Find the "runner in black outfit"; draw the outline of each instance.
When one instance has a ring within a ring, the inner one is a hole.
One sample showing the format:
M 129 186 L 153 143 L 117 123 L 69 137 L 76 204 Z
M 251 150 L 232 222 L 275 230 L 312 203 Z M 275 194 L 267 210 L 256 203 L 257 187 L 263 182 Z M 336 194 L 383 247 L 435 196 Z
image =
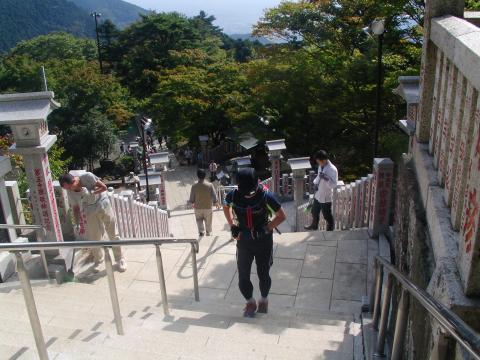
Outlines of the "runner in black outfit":
M 253 317 L 256 311 L 260 313 L 268 313 L 268 295 L 271 285 L 271 279 L 269 273 L 270 268 L 273 262 L 273 229 L 279 225 L 287 218 L 280 204 L 271 193 L 258 182 L 258 177 L 252 168 L 240 169 L 238 176 L 238 190 L 233 190 L 225 196 L 224 213 L 232 231 L 232 236 L 237 242 L 237 264 L 239 276 L 239 289 L 247 301 L 244 311 L 244 317 Z M 258 303 L 258 310 L 253 294 L 253 286 L 250 280 L 251 268 L 254 258 L 256 262 L 261 298 Z M 268 217 L 274 213 L 274 217 L 270 222 Z M 237 218 L 234 224 L 233 214 Z

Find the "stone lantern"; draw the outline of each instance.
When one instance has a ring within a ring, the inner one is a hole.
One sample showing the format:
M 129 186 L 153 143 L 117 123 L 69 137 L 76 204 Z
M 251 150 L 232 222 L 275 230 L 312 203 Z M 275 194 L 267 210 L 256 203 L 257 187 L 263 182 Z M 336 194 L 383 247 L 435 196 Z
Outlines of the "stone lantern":
M 0 95 L 0 125 L 8 125 L 12 129 L 16 142 L 9 151 L 23 156 L 27 179 L 29 184 L 34 218 L 36 224 L 44 226 L 46 233 L 46 241 L 63 241 L 63 238 L 54 191 L 54 186 L 47 153 L 56 141 L 56 135 L 49 135 L 47 116 L 61 105 L 53 100 L 54 96 L 53 92 L 44 92 Z
M 161 209 L 167 209 L 167 201 L 165 183 L 165 170 L 168 165 L 170 161 L 168 150 L 167 152 L 162 152 L 150 155 L 150 161 L 151 165 L 155 167 L 155 174 L 157 174 L 159 178 L 158 188 L 159 192 L 158 201 Z M 149 178 L 150 180 L 150 173 Z
M 293 158 L 288 160 L 288 164 L 289 164 L 292 170 L 293 175 L 294 191 L 293 190 L 295 205 L 300 206 L 303 201 L 304 196 L 305 192 L 305 178 L 306 170 L 311 168 L 309 157 L 303 157 L 301 158 Z
M 285 140 L 283 139 L 276 140 L 266 141 L 266 145 L 268 149 L 271 164 L 272 180 L 272 192 L 278 195 L 280 188 L 280 161 L 282 157 L 281 152 L 286 149 Z
M 411 151 L 413 136 L 415 133 L 419 103 L 419 98 L 420 76 L 400 76 L 398 80 L 399 81 L 399 85 L 393 92 L 403 98 L 407 104 L 407 114 L 406 119 L 399 120 L 399 124 L 401 128 L 411 139 L 409 151 Z
M 47 118 L 52 111 L 60 107 L 60 104 L 54 101 L 54 93 L 47 91 L 42 92 L 10 94 L 0 95 L 0 125 L 10 126 L 15 138 L 15 144 L 11 145 L 10 152 L 23 156 L 25 170 L 28 183 L 34 223 L 43 227 L 44 232 L 37 232 L 39 241 L 63 242 L 63 236 L 55 194 L 54 185 L 48 159 L 48 150 L 53 146 L 57 139 L 55 135 L 49 134 Z M 48 266 L 48 272 L 63 271 L 71 262 L 72 251 L 67 249 L 50 250 L 46 253 L 52 266 Z

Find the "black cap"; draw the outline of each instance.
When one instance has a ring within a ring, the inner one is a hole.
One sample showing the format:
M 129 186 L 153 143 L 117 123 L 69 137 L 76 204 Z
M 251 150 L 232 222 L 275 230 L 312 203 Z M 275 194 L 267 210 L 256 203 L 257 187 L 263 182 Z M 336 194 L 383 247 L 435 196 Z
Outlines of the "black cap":
M 250 194 L 255 191 L 258 185 L 258 176 L 256 173 L 255 169 L 249 167 L 247 168 L 243 168 L 238 171 L 237 177 L 238 189 L 240 193 L 245 196 Z

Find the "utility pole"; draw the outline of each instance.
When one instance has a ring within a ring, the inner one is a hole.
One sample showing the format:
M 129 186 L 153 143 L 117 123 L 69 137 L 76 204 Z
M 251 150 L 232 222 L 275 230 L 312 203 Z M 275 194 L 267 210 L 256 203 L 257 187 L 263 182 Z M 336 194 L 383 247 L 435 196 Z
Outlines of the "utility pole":
M 143 165 L 146 183 L 146 196 L 147 204 L 150 200 L 149 183 L 148 175 L 147 160 L 148 153 L 147 155 L 146 131 L 145 130 L 151 126 L 152 120 L 143 116 L 137 118 L 136 123 L 137 121 L 137 127 L 139 131 L 141 138 L 143 150 Z
M 100 41 L 98 27 L 98 18 L 101 17 L 101 13 L 97 13 L 96 11 L 93 11 L 91 14 L 92 17 L 94 17 L 95 21 L 96 38 L 98 53 L 98 59 L 100 68 L 100 72 L 103 74 L 104 73 L 103 69 L 103 65 L 101 53 Z
M 374 146 L 374 158 L 378 157 L 379 137 L 379 130 L 381 123 L 381 98 L 383 90 L 383 66 L 382 62 L 383 48 L 383 42 L 385 30 L 385 19 L 377 19 L 372 22 L 370 28 L 373 34 L 378 37 L 377 67 L 377 78 L 376 101 L 376 116 L 375 123 Z

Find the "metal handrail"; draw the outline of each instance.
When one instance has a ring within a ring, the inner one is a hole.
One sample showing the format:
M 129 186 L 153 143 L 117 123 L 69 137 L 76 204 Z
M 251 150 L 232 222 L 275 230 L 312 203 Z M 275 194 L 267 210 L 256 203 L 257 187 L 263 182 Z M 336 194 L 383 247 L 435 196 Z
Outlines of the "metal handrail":
M 29 277 L 21 253 L 25 251 L 38 250 L 42 251 L 52 249 L 56 249 L 67 248 L 71 249 L 88 248 L 103 248 L 105 255 L 104 259 L 115 324 L 119 336 L 124 334 L 122 319 L 110 252 L 110 248 L 118 246 L 154 245 L 156 249 L 157 268 L 159 279 L 161 295 L 161 300 L 165 316 L 169 316 L 169 312 L 164 270 L 160 246 L 164 244 L 185 243 L 191 245 L 191 250 L 193 277 L 195 300 L 199 302 L 199 293 L 198 272 L 196 256 L 199 249 L 199 244 L 198 239 L 154 238 L 137 238 L 133 239 L 126 239 L 115 241 L 85 241 L 61 242 L 17 243 L 6 243 L 0 244 L 0 252 L 7 251 L 15 253 L 17 261 L 17 270 L 21 285 L 28 314 L 40 360 L 48 360 L 49 358 L 43 333 L 37 310 L 33 293 Z
M 166 238 L 128 238 L 116 241 L 111 241 L 107 240 L 103 241 L 81 241 L 59 242 L 46 242 L 24 243 L 0 243 L 0 251 L 21 251 L 44 250 L 67 248 L 75 249 L 109 247 L 122 246 L 166 244 L 185 243 L 198 243 L 198 239 L 181 239 L 165 237 Z
M 403 340 L 407 318 L 406 313 L 408 310 L 408 295 L 410 295 L 418 301 L 460 345 L 466 349 L 475 359 L 480 360 L 480 336 L 456 314 L 421 288 L 416 285 L 398 270 L 387 260 L 377 255 L 375 259 L 376 272 L 374 313 L 372 324 L 376 330 L 380 321 L 379 335 L 377 341 L 376 355 L 380 357 L 385 356 L 384 350 L 389 308 L 392 286 L 392 276 L 402 285 L 402 295 L 399 304 L 399 314 L 398 312 L 391 359 L 394 360 L 399 357 L 402 351 Z M 388 275 L 386 289 L 382 306 L 380 303 L 383 272 L 384 269 L 388 271 Z M 397 337 L 401 338 L 401 341 L 396 340 Z
M 0 229 L 10 229 L 29 230 L 31 229 L 36 230 L 44 230 L 44 227 L 40 225 L 36 225 L 18 224 L 0 224 Z

